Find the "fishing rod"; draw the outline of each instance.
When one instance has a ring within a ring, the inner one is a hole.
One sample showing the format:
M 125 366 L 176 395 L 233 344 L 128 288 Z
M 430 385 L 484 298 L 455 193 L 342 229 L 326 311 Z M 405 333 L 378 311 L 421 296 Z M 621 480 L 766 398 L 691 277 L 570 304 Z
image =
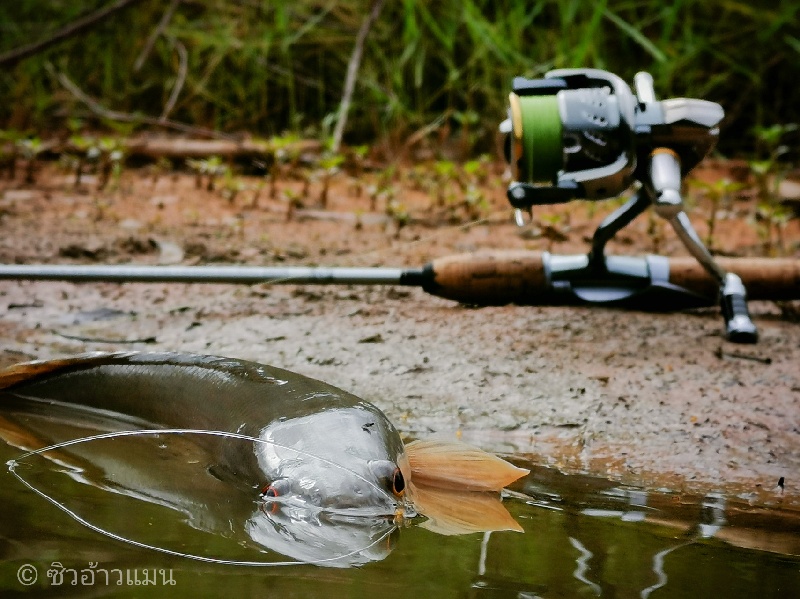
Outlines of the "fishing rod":
M 84 282 L 199 283 L 246 284 L 392 285 L 418 287 L 432 295 L 472 305 L 566 305 L 593 304 L 656 311 L 672 311 L 713 305 L 716 301 L 716 281 L 692 257 L 634 256 L 605 256 L 605 270 L 598 276 L 589 268 L 590 260 L 586 255 L 561 255 L 523 250 L 500 251 L 459 254 L 436 259 L 422 267 L 402 268 L 384 267 L 222 266 L 78 265 L 0 265 L 0 280 L 23 280 Z M 738 272 L 748 289 L 750 298 L 776 301 L 800 299 L 800 260 L 789 258 L 719 258 L 720 267 Z
M 747 308 L 747 299 L 800 300 L 800 259 L 716 258 L 705 248 L 683 209 L 681 179 L 715 147 L 724 110 L 718 104 L 697 99 L 678 98 L 656 101 L 651 75 L 643 72 L 635 75 L 635 92 L 617 75 L 597 69 L 562 69 L 547 73 L 543 79 L 514 78 L 509 101 L 509 117 L 499 127 L 506 135 L 506 154 L 514 175 L 506 194 L 520 226 L 534 206 L 569 202 L 576 199 L 599 200 L 615 197 L 633 186 L 637 189 L 631 199 L 604 219 L 595 232 L 588 254 L 567 256 L 531 252 L 505 251 L 444 257 L 418 268 L 276 267 L 232 266 L 40 265 L 0 265 L 0 279 L 132 282 L 415 285 L 431 294 L 469 304 L 597 304 L 648 310 L 670 311 L 720 304 L 727 339 L 737 343 L 756 343 L 758 335 Z M 692 258 L 614 256 L 605 254 L 605 243 L 650 206 L 671 224 Z

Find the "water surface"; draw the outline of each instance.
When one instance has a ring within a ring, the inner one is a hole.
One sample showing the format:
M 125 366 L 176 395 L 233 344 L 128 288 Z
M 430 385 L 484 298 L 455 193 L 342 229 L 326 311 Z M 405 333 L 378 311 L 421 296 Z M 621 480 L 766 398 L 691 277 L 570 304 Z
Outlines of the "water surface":
M 207 475 L 202 449 L 166 435 L 161 438 L 114 439 L 72 447 L 47 459 L 38 455 L 19 462 L 15 470 L 29 483 L 73 512 L 73 516 L 30 489 L 4 468 L 0 480 L 0 595 L 34 592 L 46 596 L 86 595 L 198 597 L 226 595 L 288 597 L 542 597 L 791 597 L 800 586 L 800 512 L 794 507 L 752 507 L 745 500 L 716 494 L 697 497 L 625 487 L 603 479 L 562 475 L 551 469 L 536 467 L 504 497 L 504 505 L 525 531 L 441 535 L 424 528 L 424 516 L 401 522 L 380 518 L 367 525 L 345 520 L 332 522 L 340 552 L 349 546 L 364 549 L 354 567 L 230 565 L 180 557 L 180 553 L 222 560 L 261 563 L 292 561 L 292 557 L 270 549 L 245 524 L 260 515 L 251 498 Z M 281 536 L 312 547 L 319 542 L 287 522 Z M 22 450 L 0 441 L 0 460 L 3 464 L 20 456 Z M 46 573 L 56 561 L 66 569 L 64 581 L 54 586 Z M 90 429 L 62 423 L 65 435 L 84 436 Z M 131 544 L 130 540 L 167 549 L 170 554 Z M 279 530 L 282 522 L 274 518 L 262 521 Z M 113 571 L 108 585 L 99 570 Z M 39 422 L 40 428 L 54 425 L 46 419 Z M 158 581 L 143 587 L 144 579 Z

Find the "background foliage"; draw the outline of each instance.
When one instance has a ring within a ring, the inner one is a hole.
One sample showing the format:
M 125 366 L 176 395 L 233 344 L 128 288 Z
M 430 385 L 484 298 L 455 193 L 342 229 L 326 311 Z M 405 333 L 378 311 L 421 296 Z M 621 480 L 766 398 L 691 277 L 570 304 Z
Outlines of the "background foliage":
M 387 2 L 367 39 L 346 137 L 351 144 L 403 138 L 428 125 L 444 134 L 458 133 L 469 148 L 480 154 L 504 114 L 509 82 L 514 75 L 539 76 L 554 67 L 597 67 L 614 71 L 630 81 L 637 70 L 650 70 L 660 97 L 681 96 L 701 97 L 721 103 L 727 112 L 720 149 L 727 154 L 757 153 L 753 128 L 800 121 L 800 57 L 799 4 L 793 0 L 764 1 L 714 0 L 707 1 L 605 0 L 590 3 L 579 0 L 396 0 Z M 145 0 L 79 37 L 71 39 L 0 73 L 0 129 L 65 130 L 70 118 L 92 119 L 86 108 L 59 84 L 52 72 L 63 72 L 88 94 L 113 110 L 159 116 L 179 79 L 182 48 L 186 50 L 187 73 L 170 118 L 229 132 L 247 131 L 261 137 L 290 131 L 324 137 L 332 127 L 356 33 L 372 0 L 329 0 L 267 1 L 183 0 L 139 71 L 133 66 L 169 4 L 162 0 Z M 106 5 L 109 0 L 29 0 L 0 3 L 0 52 L 43 38 L 82 14 Z

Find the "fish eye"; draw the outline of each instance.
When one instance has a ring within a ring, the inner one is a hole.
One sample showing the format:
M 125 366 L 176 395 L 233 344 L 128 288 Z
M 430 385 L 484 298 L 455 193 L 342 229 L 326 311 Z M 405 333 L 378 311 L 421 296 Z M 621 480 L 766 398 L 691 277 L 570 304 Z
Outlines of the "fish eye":
M 398 466 L 394 471 L 392 479 L 392 489 L 393 493 L 397 496 L 402 496 L 405 490 L 405 481 L 402 472 Z
M 402 472 L 394 462 L 381 460 L 369 463 L 372 471 L 384 486 L 384 488 L 391 491 L 395 497 L 402 497 L 405 491 L 406 485 Z

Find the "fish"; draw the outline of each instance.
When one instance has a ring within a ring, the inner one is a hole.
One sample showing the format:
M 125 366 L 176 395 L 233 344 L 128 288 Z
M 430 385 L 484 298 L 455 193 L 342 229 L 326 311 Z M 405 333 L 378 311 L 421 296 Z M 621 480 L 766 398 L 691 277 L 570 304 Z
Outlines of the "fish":
M 291 502 L 347 516 L 400 515 L 415 495 L 413 480 L 418 479 L 417 490 L 426 486 L 465 491 L 498 491 L 529 472 L 486 452 L 458 443 L 419 440 L 405 444 L 399 432 L 377 406 L 335 386 L 277 367 L 226 357 L 173 352 L 97 352 L 53 360 L 26 362 L 0 371 L 0 410 L 16 401 L 34 402 L 42 410 L 69 409 L 104 415 L 135 428 L 182 428 L 230 433 L 226 435 L 203 435 L 201 441 L 215 458 L 210 471 L 217 478 L 264 500 Z M 241 443 L 242 436 L 259 440 L 254 443 Z

